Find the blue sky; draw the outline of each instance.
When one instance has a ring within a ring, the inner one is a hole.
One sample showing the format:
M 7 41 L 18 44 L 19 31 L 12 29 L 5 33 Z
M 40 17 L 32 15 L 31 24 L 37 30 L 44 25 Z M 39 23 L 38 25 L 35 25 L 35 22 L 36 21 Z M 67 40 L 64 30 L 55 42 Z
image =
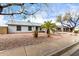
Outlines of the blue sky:
M 39 9 L 40 7 L 40 11 L 38 11 L 33 17 L 32 15 L 27 17 L 27 20 L 26 18 L 25 21 L 30 20 L 33 22 L 36 22 L 41 23 L 48 20 L 52 20 L 54 22 L 56 18 L 57 15 L 63 14 L 68 11 L 75 11 L 79 12 L 79 4 L 77 3 L 69 3 L 71 4 L 67 3 L 48 3 L 47 5 L 40 3 L 42 4 L 38 4 L 34 5 L 29 9 L 28 8 L 28 13 L 31 13 Z M 9 20 L 11 19 L 10 16 L 0 16 L 1 21 L 0 19 L 0 24 L 4 24 Z M 21 16 L 20 18 L 20 15 L 16 15 L 12 18 L 15 20 L 24 20 Z M 11 10 L 14 10 L 14 13 L 15 11 L 20 9 L 21 8 L 16 6 L 11 8 L 13 9 Z M 25 3 L 27 4 L 25 5 L 27 8 L 30 7 L 30 4 Z M 4 12 L 7 12 L 8 10 L 5 11 L 4 9 Z

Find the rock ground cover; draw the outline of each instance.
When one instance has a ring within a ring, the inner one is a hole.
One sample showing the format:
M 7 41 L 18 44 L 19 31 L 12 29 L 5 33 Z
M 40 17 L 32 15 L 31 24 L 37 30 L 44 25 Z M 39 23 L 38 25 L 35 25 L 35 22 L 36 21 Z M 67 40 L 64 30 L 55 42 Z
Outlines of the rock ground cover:
M 47 33 L 39 33 L 39 37 L 38 38 L 34 38 L 33 35 L 33 33 L 25 33 L 23 34 L 1 34 L 0 37 L 0 50 L 12 49 L 13 48 L 24 46 L 32 45 L 39 44 L 43 42 L 54 41 L 58 40 L 62 40 L 67 41 L 72 40 L 73 38 L 77 39 L 75 38 L 78 36 L 70 35 L 74 33 L 61 33 L 51 34 L 51 37 L 48 38 L 46 34 Z M 62 42 L 63 41 L 61 41 L 61 42 Z

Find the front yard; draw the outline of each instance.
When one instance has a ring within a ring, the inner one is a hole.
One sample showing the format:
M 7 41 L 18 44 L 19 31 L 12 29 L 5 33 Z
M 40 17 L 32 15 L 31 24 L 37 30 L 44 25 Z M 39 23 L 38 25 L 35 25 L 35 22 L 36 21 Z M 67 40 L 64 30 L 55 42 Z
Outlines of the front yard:
M 0 50 L 3 50 L 10 49 L 22 46 L 26 46 L 31 45 L 39 44 L 43 42 L 54 41 L 59 40 L 63 40 L 68 41 L 77 37 L 78 36 L 71 35 L 71 33 L 63 33 L 59 34 L 61 33 L 58 34 L 58 33 L 50 35 L 52 36 L 48 38 L 46 34 L 47 33 L 39 33 L 39 37 L 38 38 L 34 38 L 33 35 L 33 33 L 26 33 L 24 34 L 0 34 Z M 72 34 L 73 34 L 73 33 L 72 32 Z

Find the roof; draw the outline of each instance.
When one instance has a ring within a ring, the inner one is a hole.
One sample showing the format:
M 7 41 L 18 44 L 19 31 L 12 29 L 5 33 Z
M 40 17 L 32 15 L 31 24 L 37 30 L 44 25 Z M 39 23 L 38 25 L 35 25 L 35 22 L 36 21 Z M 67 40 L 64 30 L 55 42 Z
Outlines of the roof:
M 8 27 L 8 25 L 0 25 L 0 27 Z
M 6 23 L 9 25 L 23 25 L 34 26 L 41 26 L 41 23 L 38 23 L 26 21 L 20 21 L 10 20 Z
M 62 28 L 70 28 L 66 25 L 64 25 L 64 26 L 60 23 L 58 22 L 56 23 L 57 27 Z
M 62 24 L 58 22 L 56 22 L 57 27 L 61 28 L 62 26 Z

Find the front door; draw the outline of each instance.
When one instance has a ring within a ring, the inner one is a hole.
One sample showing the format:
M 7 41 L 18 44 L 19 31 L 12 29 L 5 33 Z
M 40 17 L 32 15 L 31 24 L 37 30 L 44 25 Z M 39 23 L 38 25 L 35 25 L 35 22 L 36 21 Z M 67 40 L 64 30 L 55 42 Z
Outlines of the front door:
M 38 26 L 36 26 L 36 30 L 38 31 Z

